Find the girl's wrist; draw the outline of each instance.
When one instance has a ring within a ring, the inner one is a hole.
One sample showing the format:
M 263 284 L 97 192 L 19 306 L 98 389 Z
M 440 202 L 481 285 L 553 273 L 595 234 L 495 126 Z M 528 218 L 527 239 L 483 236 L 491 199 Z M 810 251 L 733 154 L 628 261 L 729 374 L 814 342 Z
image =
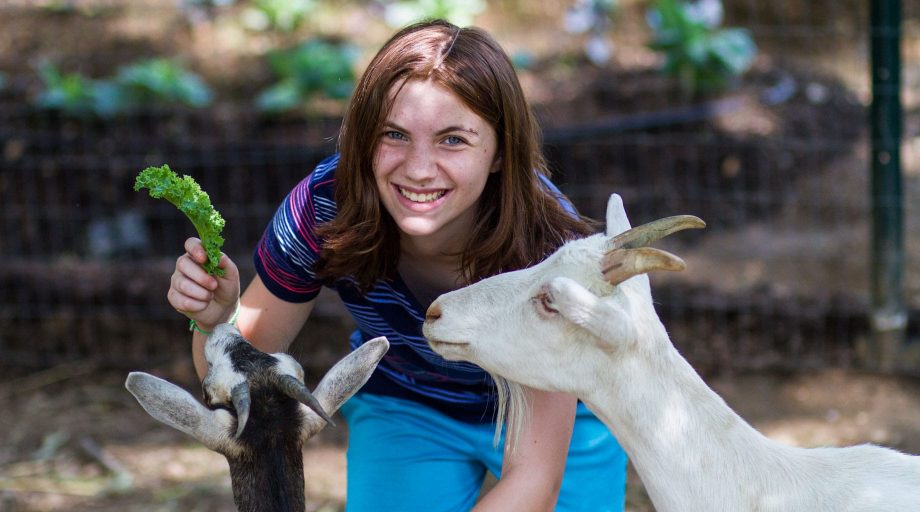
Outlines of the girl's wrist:
M 218 322 L 212 325 L 204 324 L 192 319 L 189 320 L 189 331 L 196 332 L 206 335 L 210 335 L 214 328 L 221 323 L 230 323 L 234 326 L 240 311 L 240 302 L 238 299 L 232 314 L 223 322 L 218 321 Z

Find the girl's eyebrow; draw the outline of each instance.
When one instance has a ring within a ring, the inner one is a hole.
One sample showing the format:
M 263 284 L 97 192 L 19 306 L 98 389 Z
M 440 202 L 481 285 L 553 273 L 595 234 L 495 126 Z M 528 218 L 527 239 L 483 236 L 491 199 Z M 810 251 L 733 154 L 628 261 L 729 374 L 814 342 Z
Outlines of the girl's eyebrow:
M 478 136 L 479 134 L 475 129 L 471 128 L 464 128 L 458 125 L 452 125 L 439 130 L 435 135 L 442 135 L 451 132 L 457 132 L 455 131 L 463 132 Z
M 451 125 L 437 131 L 435 135 L 439 136 L 451 132 L 463 132 L 478 136 L 480 134 L 472 127 L 465 128 L 460 125 Z M 383 127 L 406 133 L 410 133 L 410 131 L 391 121 L 384 121 Z
M 395 129 L 393 130 L 409 133 L 406 129 L 402 127 L 397 124 L 390 121 L 385 121 L 382 126 L 384 128 Z

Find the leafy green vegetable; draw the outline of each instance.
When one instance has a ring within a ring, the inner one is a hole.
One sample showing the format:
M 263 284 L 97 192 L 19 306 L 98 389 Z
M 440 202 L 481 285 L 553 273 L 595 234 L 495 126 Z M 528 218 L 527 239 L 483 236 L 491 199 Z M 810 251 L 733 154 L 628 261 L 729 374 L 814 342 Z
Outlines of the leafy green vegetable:
M 213 207 L 209 197 L 191 177 L 186 175 L 181 178 L 166 165 L 159 167 L 148 167 L 137 176 L 134 187 L 135 192 L 147 187 L 152 198 L 164 198 L 175 206 L 191 220 L 202 242 L 208 258 L 203 267 L 212 275 L 223 276 L 226 272 L 218 267 L 221 254 L 221 248 L 224 242 L 221 232 L 225 225 L 225 221 Z

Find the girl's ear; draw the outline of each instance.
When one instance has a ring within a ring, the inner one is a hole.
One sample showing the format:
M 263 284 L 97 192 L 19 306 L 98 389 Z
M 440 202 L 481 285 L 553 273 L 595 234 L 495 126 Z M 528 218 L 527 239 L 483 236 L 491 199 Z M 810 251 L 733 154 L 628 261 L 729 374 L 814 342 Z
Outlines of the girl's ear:
M 490 169 L 490 173 L 494 173 L 501 170 L 502 160 L 502 156 L 501 152 L 497 152 L 492 164 L 492 168 Z

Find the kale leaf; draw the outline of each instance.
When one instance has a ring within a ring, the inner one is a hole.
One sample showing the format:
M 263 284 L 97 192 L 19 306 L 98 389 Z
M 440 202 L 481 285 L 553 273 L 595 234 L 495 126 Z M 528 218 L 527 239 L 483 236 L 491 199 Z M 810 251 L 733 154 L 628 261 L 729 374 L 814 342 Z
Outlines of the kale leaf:
M 149 167 L 139 173 L 135 181 L 134 190 L 138 191 L 143 188 L 147 188 L 152 198 L 164 198 L 175 206 L 191 220 L 206 251 L 207 260 L 202 267 L 211 275 L 223 276 L 226 272 L 218 267 L 224 240 L 221 234 L 226 222 L 213 207 L 208 194 L 203 191 L 195 180 L 187 175 L 180 178 L 167 164 L 160 167 Z

